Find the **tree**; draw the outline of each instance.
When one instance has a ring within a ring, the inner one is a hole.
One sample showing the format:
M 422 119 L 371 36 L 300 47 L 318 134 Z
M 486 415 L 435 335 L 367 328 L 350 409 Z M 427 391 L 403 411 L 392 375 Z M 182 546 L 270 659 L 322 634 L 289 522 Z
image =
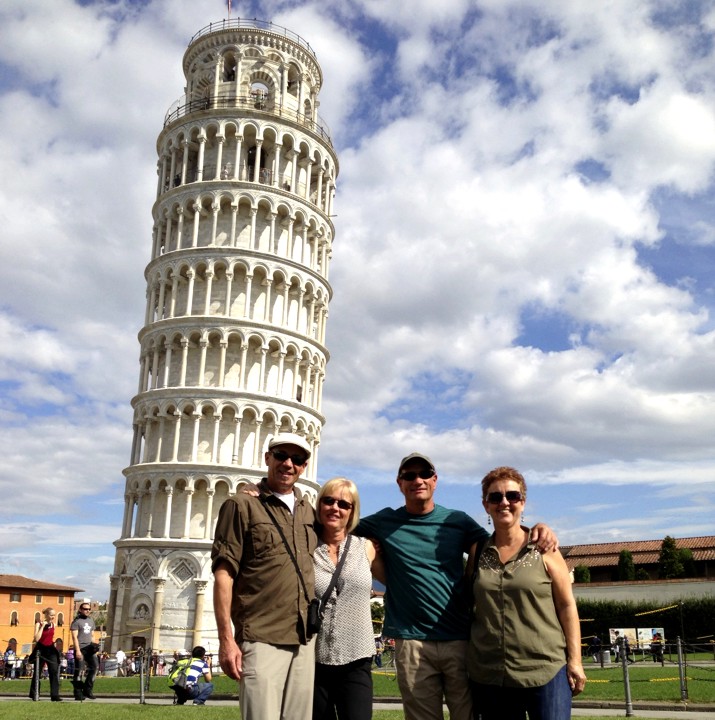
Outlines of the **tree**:
M 669 579 L 682 577 L 684 572 L 683 564 L 680 559 L 678 550 L 675 539 L 667 535 L 662 542 L 658 565 L 659 569 L 659 579 Z
M 382 629 L 384 620 L 385 612 L 384 604 L 379 602 L 371 602 L 370 607 L 373 626 L 373 633 L 382 635 Z
M 688 548 L 682 548 L 678 550 L 678 558 L 683 567 L 683 577 L 695 577 L 697 574 L 695 563 L 692 551 Z
M 648 572 L 645 568 L 641 567 L 636 570 L 635 580 L 651 580 L 650 576 Z
M 626 549 L 622 549 L 619 554 L 618 569 L 618 581 L 633 581 L 635 578 L 635 566 L 633 560 L 632 553 Z
M 589 568 L 584 565 L 579 565 L 574 568 L 574 583 L 588 583 L 591 581 L 590 572 Z

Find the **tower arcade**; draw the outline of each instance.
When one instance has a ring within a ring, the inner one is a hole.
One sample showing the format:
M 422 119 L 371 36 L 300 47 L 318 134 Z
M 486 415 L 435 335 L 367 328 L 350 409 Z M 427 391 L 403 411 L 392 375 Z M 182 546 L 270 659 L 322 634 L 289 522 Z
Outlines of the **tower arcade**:
M 151 254 L 146 270 L 147 303 L 140 341 L 140 369 L 137 395 L 132 399 L 134 438 L 126 476 L 124 517 L 111 580 L 108 626 L 110 652 L 142 646 L 166 652 L 216 641 L 211 595 L 210 551 L 216 518 L 221 503 L 245 481 L 256 482 L 264 475 L 264 454 L 269 438 L 279 431 L 303 434 L 313 449 L 300 489 L 315 498 L 322 416 L 322 391 L 328 354 L 324 342 L 331 289 L 327 278 L 334 232 L 331 219 L 338 163 L 327 128 L 316 112 L 323 76 L 312 48 L 302 37 L 272 23 L 231 19 L 205 26 L 191 40 L 184 55 L 185 94 L 169 109 L 157 141 L 158 175 Z

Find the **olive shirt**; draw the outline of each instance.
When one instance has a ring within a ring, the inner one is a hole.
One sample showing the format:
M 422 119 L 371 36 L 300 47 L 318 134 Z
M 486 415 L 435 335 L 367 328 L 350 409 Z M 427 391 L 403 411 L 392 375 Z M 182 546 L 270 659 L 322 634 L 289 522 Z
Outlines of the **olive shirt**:
M 213 571 L 222 560 L 227 564 L 234 579 L 231 615 L 237 642 L 247 641 L 281 645 L 306 644 L 307 600 L 292 560 L 279 533 L 264 507 L 265 503 L 281 527 L 301 570 L 310 598 L 314 597 L 314 579 L 313 554 L 317 545 L 314 509 L 298 489 L 294 489 L 295 505 L 293 514 L 278 496 L 271 494 L 264 477 L 259 486 L 260 496 L 256 497 L 241 493 L 228 498 L 220 508 L 211 555 Z
M 566 642 L 555 608 L 550 577 L 535 543 L 531 541 L 505 563 L 501 563 L 491 536 L 479 557 L 477 574 L 473 585 L 475 609 L 467 655 L 467 664 L 470 680 L 482 684 L 509 687 L 539 687 L 548 683 L 566 663 Z

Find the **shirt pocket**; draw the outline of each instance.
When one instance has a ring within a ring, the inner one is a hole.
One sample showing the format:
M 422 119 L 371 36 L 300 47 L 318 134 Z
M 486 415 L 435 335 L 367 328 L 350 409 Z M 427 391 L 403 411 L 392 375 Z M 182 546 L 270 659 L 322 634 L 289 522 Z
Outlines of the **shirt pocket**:
M 251 528 L 251 540 L 254 557 L 258 559 L 273 557 L 281 553 L 283 548 L 283 541 L 272 522 L 268 521 L 261 523 L 256 523 Z

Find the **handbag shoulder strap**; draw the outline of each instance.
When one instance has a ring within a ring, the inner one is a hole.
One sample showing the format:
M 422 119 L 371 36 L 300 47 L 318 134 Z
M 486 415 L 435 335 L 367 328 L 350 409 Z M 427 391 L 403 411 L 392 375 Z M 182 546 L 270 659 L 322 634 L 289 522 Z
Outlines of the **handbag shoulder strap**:
M 321 598 L 321 605 L 324 605 L 327 601 L 336 585 L 343 566 L 347 557 L 352 537 L 349 533 L 347 537 L 343 553 L 334 571 L 329 585 L 325 592 Z
M 296 559 L 281 527 L 269 507 L 263 494 L 260 499 L 268 515 L 278 531 L 284 544 L 288 554 L 294 565 L 298 576 L 301 583 L 306 600 L 309 604 L 310 600 L 304 579 Z

